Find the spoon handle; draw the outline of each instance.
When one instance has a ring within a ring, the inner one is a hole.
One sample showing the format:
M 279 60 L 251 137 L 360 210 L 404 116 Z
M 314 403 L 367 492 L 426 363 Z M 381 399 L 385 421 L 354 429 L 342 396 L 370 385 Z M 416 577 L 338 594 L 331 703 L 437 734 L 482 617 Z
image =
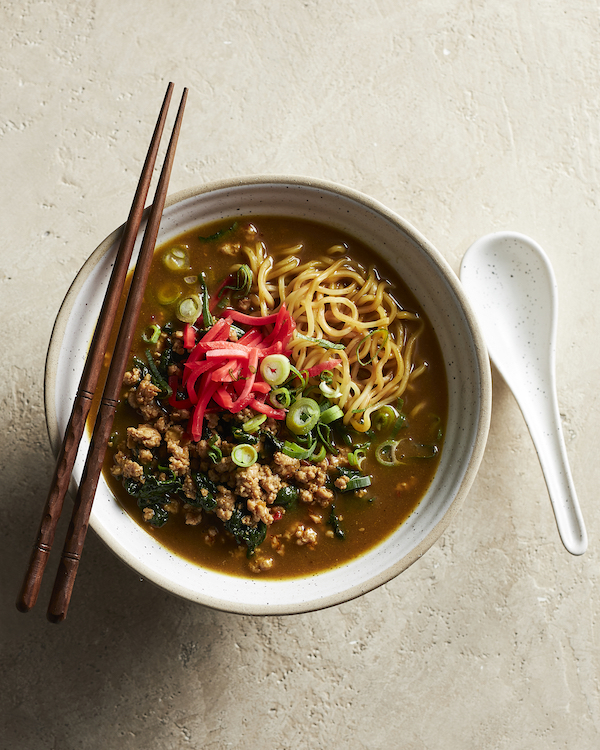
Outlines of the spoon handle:
M 587 550 L 587 534 L 570 470 L 562 430 L 555 387 L 553 383 L 549 393 L 539 393 L 515 394 L 533 440 L 543 472 L 562 542 L 567 550 L 574 555 L 581 555 Z M 551 400 L 550 408 L 547 400 Z

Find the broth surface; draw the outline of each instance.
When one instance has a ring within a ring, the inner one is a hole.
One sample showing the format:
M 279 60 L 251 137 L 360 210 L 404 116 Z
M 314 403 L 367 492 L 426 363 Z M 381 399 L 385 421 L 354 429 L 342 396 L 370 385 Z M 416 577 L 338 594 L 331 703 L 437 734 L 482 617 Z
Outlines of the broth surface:
M 391 534 L 413 512 L 429 486 L 439 462 L 439 454 L 407 458 L 398 466 L 383 466 L 376 460 L 374 447 L 368 448 L 360 470 L 371 477 L 371 485 L 358 492 L 334 492 L 335 515 L 344 538 L 336 534 L 330 520 L 330 508 L 299 502 L 296 508 L 285 512 L 284 518 L 267 527 L 266 538 L 254 556 L 248 557 L 246 549 L 225 531 L 212 513 L 203 511 L 200 524 L 186 525 L 184 512 L 169 513 L 168 521 L 158 529 L 145 522 L 135 497 L 126 492 L 120 478 L 113 476 L 111 471 L 118 448 L 127 440 L 127 427 L 136 427 L 143 421 L 128 403 L 125 389 L 117 411 L 113 434 L 104 467 L 104 475 L 118 501 L 131 517 L 164 546 L 176 554 L 204 567 L 237 576 L 286 577 L 304 576 L 340 565 L 363 554 Z M 143 338 L 152 324 L 162 327 L 171 322 L 176 330 L 184 326 L 174 315 L 176 303 L 164 303 L 170 288 L 184 291 L 190 280 L 201 272 L 205 273 L 209 293 L 213 294 L 234 264 L 244 262 L 236 253 L 228 254 L 239 243 L 244 244 L 243 228 L 251 223 L 257 230 L 256 239 L 277 257 L 278 250 L 301 245 L 298 255 L 303 261 L 321 256 L 327 248 L 338 246 L 366 270 L 375 264 L 378 276 L 389 281 L 391 294 L 401 308 L 415 312 L 425 326 L 417 341 L 413 358 L 414 366 L 426 365 L 419 376 L 410 381 L 402 397 L 401 411 L 406 423 L 395 436 L 416 445 L 441 448 L 447 413 L 447 388 L 444 364 L 435 334 L 409 290 L 388 265 L 374 255 L 373 250 L 342 232 L 307 220 L 269 216 L 253 216 L 237 220 L 232 230 L 233 218 L 189 231 L 156 250 L 137 329 L 132 355 L 142 358 L 149 344 Z M 299 524 L 315 529 L 318 539 L 315 545 L 300 544 L 293 535 L 282 547 L 275 537 L 285 528 L 297 528 Z M 163 262 L 164 254 L 176 246 L 185 249 L 190 263 L 184 268 L 172 272 Z M 273 567 L 260 570 L 251 562 L 256 555 L 274 559 Z M 376 436 L 379 443 L 390 437 L 389 425 Z

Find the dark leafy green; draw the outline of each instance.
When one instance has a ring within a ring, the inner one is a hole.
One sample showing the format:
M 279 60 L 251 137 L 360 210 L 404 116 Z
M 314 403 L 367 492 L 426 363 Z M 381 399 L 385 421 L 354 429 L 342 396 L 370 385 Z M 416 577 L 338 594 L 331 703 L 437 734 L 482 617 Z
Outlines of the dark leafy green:
M 198 471 L 193 474 L 193 479 L 196 486 L 196 496 L 195 500 L 185 499 L 190 504 L 210 512 L 215 510 L 216 506 L 217 487 L 215 483 L 211 480 L 203 473 Z
M 224 523 L 225 527 L 234 537 L 238 544 L 245 544 L 247 547 L 247 557 L 251 557 L 255 553 L 256 549 L 265 539 L 267 528 L 265 524 L 260 520 L 256 526 L 250 526 L 243 523 L 243 519 L 248 513 L 244 511 L 241 503 L 236 505 L 230 519 Z
M 297 505 L 299 494 L 298 488 L 290 485 L 282 487 L 278 492 L 274 504 L 282 507 L 287 510 L 295 508 Z
M 238 222 L 236 221 L 229 227 L 224 228 L 219 230 L 208 236 L 199 236 L 198 239 L 204 242 L 210 242 L 222 239 L 229 234 L 234 232 L 238 226 Z
M 330 514 L 327 523 L 332 526 L 335 537 L 342 540 L 345 539 L 345 531 L 342 529 L 338 515 L 337 516 L 335 505 L 331 504 Z
M 138 506 L 142 509 L 150 508 L 155 512 L 148 523 L 157 528 L 162 527 L 168 519 L 168 513 L 163 507 L 173 496 L 183 496 L 182 480 L 169 471 L 165 479 L 161 480 L 153 474 L 146 473 L 144 483 L 128 478 L 123 480 L 123 485 L 128 494 L 136 498 Z

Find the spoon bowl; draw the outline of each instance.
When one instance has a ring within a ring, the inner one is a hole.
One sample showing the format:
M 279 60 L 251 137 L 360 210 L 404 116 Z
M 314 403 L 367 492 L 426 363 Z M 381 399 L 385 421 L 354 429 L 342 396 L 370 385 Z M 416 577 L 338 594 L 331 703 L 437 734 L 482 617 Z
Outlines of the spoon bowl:
M 477 317 L 493 363 L 515 396 L 530 431 L 544 475 L 562 542 L 568 551 L 575 555 L 582 555 L 587 547 L 587 537 L 569 466 L 563 437 L 556 393 L 555 368 L 557 316 L 557 285 L 551 264 L 541 247 L 527 236 L 513 232 L 500 232 L 483 236 L 469 248 L 462 261 L 460 277 Z

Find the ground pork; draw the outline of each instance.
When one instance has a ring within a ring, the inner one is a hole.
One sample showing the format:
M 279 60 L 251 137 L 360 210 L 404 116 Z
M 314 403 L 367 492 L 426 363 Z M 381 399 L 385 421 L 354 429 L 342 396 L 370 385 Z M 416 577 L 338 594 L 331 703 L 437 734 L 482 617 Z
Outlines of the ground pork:
M 217 486 L 216 504 L 216 508 L 215 512 L 218 518 L 223 521 L 227 521 L 231 518 L 235 505 L 235 497 L 229 489 L 221 485 Z
M 162 437 L 159 431 L 149 424 L 140 424 L 138 428 L 132 427 L 127 428 L 127 444 L 128 448 L 133 449 L 140 445 L 149 449 L 156 448 L 162 443 Z
M 328 478 L 326 469 L 328 465 L 326 461 L 315 464 L 303 463 L 297 459 L 290 458 L 281 453 L 276 453 L 274 457 L 274 471 L 283 478 L 295 484 L 299 490 L 299 498 L 301 502 L 306 503 L 316 502 L 323 506 L 328 505 L 333 500 L 334 494 L 326 485 Z
M 254 573 L 258 573 L 262 572 L 266 570 L 270 570 L 273 566 L 274 562 L 273 558 L 269 556 L 263 555 L 257 552 L 249 561 L 248 564 L 249 569 Z
M 248 511 L 252 514 L 252 523 L 262 521 L 268 525 L 273 524 L 273 517 L 268 507 L 275 502 L 278 492 L 282 485 L 281 478 L 272 472 L 269 466 L 256 463 L 251 466 L 236 472 L 235 494 L 246 499 Z
M 241 248 L 241 244 L 239 242 L 231 243 L 223 243 L 223 244 L 219 246 L 219 252 L 225 255 L 232 256 L 236 255 L 240 252 Z
M 184 507 L 184 514 L 185 524 L 194 526 L 200 524 L 202 517 L 202 513 L 201 509 L 197 508 L 191 506 L 186 504 Z
M 179 425 L 171 425 L 165 432 L 164 438 L 167 445 L 167 451 L 170 455 L 169 460 L 169 468 L 178 476 L 183 476 L 188 472 L 190 464 L 189 449 L 187 444 L 182 445 L 181 443 L 183 436 L 183 428 Z
M 141 378 L 141 372 L 139 368 L 135 367 L 131 371 L 127 371 L 124 375 L 123 381 L 123 385 L 127 387 L 131 387 L 138 384 Z
M 184 479 L 183 484 L 183 491 L 186 497 L 194 501 L 196 497 L 196 489 L 192 480 L 191 475 L 187 474 Z
M 273 471 L 279 475 L 283 479 L 287 479 L 293 476 L 300 466 L 300 461 L 294 458 L 290 458 L 281 452 L 275 452 L 273 459 Z
M 144 483 L 144 471 L 142 465 L 130 459 L 123 451 L 119 450 L 115 455 L 114 460 L 114 464 L 110 472 L 116 477 L 121 477 L 125 479 L 132 479 Z
M 156 396 L 160 393 L 160 389 L 151 380 L 151 376 L 147 374 L 144 379 L 140 381 L 137 387 L 131 388 L 128 394 L 128 401 L 131 406 L 142 414 L 143 418 L 148 422 L 160 416 L 162 412 L 161 408 L 156 402 Z
M 306 526 L 303 524 L 298 524 L 295 531 L 294 535 L 296 539 L 296 544 L 301 545 L 307 545 L 311 547 L 315 546 L 317 542 L 317 532 L 312 527 Z

